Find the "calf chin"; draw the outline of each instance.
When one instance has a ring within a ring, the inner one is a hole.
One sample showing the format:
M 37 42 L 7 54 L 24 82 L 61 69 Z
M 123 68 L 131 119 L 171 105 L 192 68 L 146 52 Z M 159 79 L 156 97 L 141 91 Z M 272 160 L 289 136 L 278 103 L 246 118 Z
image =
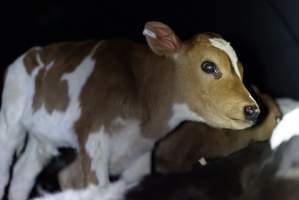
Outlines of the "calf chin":
M 252 126 L 256 123 L 251 121 L 235 120 L 230 120 L 230 123 L 228 125 L 224 125 L 223 123 L 222 127 L 227 129 L 242 130 Z M 221 126 L 217 127 L 220 128 L 221 128 Z

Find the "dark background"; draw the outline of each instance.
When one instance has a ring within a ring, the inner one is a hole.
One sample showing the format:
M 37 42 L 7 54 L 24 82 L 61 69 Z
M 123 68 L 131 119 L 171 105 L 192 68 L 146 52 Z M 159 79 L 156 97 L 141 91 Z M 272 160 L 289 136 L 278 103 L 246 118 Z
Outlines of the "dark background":
M 125 37 L 136 41 L 144 42 L 142 31 L 145 21 L 156 20 L 162 21 L 170 25 L 182 39 L 188 38 L 194 33 L 207 31 L 220 33 L 232 44 L 245 68 L 245 78 L 257 84 L 265 91 L 275 96 L 287 96 L 299 99 L 299 1 L 293 0 L 236 0 L 174 1 L 155 1 L 147 0 L 131 1 L 127 0 L 119 1 L 112 0 L 108 1 L 91 1 L 87 0 L 81 1 L 43 0 L 26 0 L 22 1 L 1 1 L 0 6 L 0 61 L 1 71 L 18 56 L 31 47 L 37 45 L 45 45 L 49 43 L 65 40 L 80 40 L 92 38 L 102 38 Z

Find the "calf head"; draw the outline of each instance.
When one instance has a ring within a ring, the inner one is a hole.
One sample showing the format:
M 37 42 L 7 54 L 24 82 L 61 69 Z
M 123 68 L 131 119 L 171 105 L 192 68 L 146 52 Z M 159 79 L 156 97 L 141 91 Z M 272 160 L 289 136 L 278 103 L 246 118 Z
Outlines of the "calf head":
M 176 85 L 180 101 L 187 104 L 189 109 L 201 118 L 206 123 L 212 126 L 216 127 L 236 129 L 242 129 L 251 126 L 257 118 L 259 113 L 259 107 L 248 91 L 242 83 L 243 75 L 243 68 L 241 64 L 238 60 L 235 52 L 228 42 L 227 42 L 218 35 L 214 34 L 201 34 L 195 35 L 192 39 L 182 42 L 169 26 L 159 22 L 148 22 L 145 26 L 144 33 L 149 46 L 153 52 L 160 56 L 164 56 L 172 61 L 175 67 Z

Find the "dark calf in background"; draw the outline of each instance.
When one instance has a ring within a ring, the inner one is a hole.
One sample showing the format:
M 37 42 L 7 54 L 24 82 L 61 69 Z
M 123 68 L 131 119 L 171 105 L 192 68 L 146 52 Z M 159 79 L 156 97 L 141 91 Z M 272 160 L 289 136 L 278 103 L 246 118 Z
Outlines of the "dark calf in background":
M 250 199 L 261 200 L 267 199 L 276 200 L 295 200 L 299 199 L 299 178 L 298 174 L 299 168 L 299 137 L 295 136 L 288 141 L 282 144 L 270 155 L 264 160 L 260 167 L 256 169 L 251 169 L 256 171 L 256 176 L 251 177 L 248 182 L 246 190 L 242 196 L 241 196 L 240 200 L 252 200 Z
M 140 185 L 127 193 L 126 200 L 153 200 L 151 199 L 160 200 L 228 200 L 237 199 L 243 192 L 243 176 L 247 181 L 247 176 L 243 171 L 248 171 L 246 167 L 257 163 L 260 159 L 263 152 L 269 150 L 269 145 L 265 142 L 253 144 L 241 151 L 223 159 L 213 161 L 202 167 L 198 165 L 196 169 L 189 173 L 177 174 L 158 174 L 146 177 Z
M 299 199 L 299 176 L 294 175 L 290 178 L 289 173 L 299 168 L 299 138 L 297 135 L 281 145 L 274 151 L 271 150 L 267 142 L 255 144 L 251 145 L 247 148 L 238 153 L 221 160 L 213 162 L 204 167 L 202 167 L 191 173 L 178 175 L 161 175 L 149 176 L 137 187 L 127 193 L 126 200 L 135 200 L 139 199 L 148 200 L 152 199 L 159 200 L 194 200 L 266 200 L 295 200 Z
M 260 93 L 255 87 L 255 93 L 251 91 L 261 108 L 262 112 L 256 125 L 244 130 L 235 130 L 214 128 L 201 123 L 186 122 L 170 134 L 165 138 L 159 142 L 155 150 L 155 167 L 158 172 L 186 172 L 191 170 L 193 166 L 202 158 L 209 159 L 214 159 L 223 158 L 246 147 L 251 143 L 259 141 L 264 141 L 270 138 L 273 130 L 282 116 L 279 107 L 273 98 L 268 95 Z

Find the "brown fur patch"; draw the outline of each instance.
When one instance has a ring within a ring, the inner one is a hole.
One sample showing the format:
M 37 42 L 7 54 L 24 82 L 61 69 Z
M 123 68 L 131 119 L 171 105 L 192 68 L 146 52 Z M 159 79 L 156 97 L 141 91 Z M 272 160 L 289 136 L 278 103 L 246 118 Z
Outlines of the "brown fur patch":
M 97 131 L 104 126 L 108 134 L 115 134 L 111 128 L 111 122 L 118 117 L 126 119 L 133 118 L 140 120 L 141 135 L 154 141 L 155 140 L 165 135 L 168 130 L 168 121 L 172 115 L 172 110 L 173 103 L 185 103 L 186 99 L 190 99 L 190 94 L 199 94 L 186 103 L 192 106 L 196 102 L 201 103 L 200 108 L 209 110 L 207 112 L 211 114 L 216 115 L 225 108 L 243 118 L 243 104 L 247 105 L 251 103 L 247 91 L 240 80 L 236 75 L 231 73 L 230 64 L 228 57 L 225 53 L 219 50 L 212 48 L 206 35 L 201 35 L 201 38 L 198 36 L 184 46 L 186 52 L 182 54 L 186 60 L 177 62 L 173 60 L 153 54 L 146 48 L 137 44 L 123 40 L 112 40 L 103 42 L 96 50 L 93 56 L 96 61 L 95 68 L 83 87 L 80 95 L 81 111 L 81 115 L 74 126 L 80 143 L 82 159 L 81 164 L 82 169 L 86 175 L 91 177 L 85 169 L 90 169 L 90 161 L 84 147 L 90 133 Z M 225 77 L 219 80 L 216 80 L 200 70 L 200 62 L 205 56 L 218 62 Z M 208 95 L 216 101 L 222 95 L 226 101 L 214 102 L 210 105 L 211 100 L 203 98 Z M 216 110 L 208 109 L 216 105 L 220 105 Z M 230 101 L 234 102 L 229 107 L 225 104 Z M 233 106 L 236 110 L 229 109 Z M 207 47 L 211 47 L 208 52 Z
M 161 105 L 165 105 L 166 110 L 171 107 L 170 102 L 173 90 L 171 90 L 173 82 L 171 79 L 173 71 L 169 66 L 167 59 L 161 58 L 151 54 L 149 50 L 139 45 L 126 41 L 111 40 L 103 43 L 95 52 L 94 57 L 96 60 L 96 65 L 93 72 L 82 89 L 80 99 L 82 110 L 80 118 L 75 125 L 75 129 L 79 137 L 79 141 L 86 141 L 88 133 L 96 131 L 102 126 L 108 128 L 107 133 L 114 134 L 109 129 L 112 121 L 118 117 L 126 118 L 134 118 L 140 120 L 141 125 L 145 124 L 152 116 L 156 116 L 157 120 L 161 119 L 166 120 L 166 115 L 170 115 L 169 112 L 159 115 L 157 99 Z M 155 133 L 159 134 L 160 127 L 152 125 L 143 128 L 142 134 L 154 138 L 158 136 Z M 157 130 L 153 130 L 153 127 L 157 128 Z M 157 122 L 154 117 L 153 121 Z
M 43 85 L 43 81 L 45 74 L 46 70 L 44 67 L 43 70 L 42 68 L 36 77 L 35 82 L 36 89 L 35 87 L 35 94 L 33 98 L 33 105 L 32 103 L 33 111 L 39 110 L 38 109 L 42 106 L 43 102 L 43 99 L 45 99 L 40 97 L 43 97 L 43 89 L 42 91 Z
M 39 51 L 41 51 L 37 48 L 33 48 L 29 50 L 25 56 L 23 61 L 28 74 L 31 74 L 32 72 L 39 64 L 37 60 L 37 56 L 39 56 Z
M 97 43 L 94 41 L 85 41 L 87 42 L 73 43 L 72 42 L 66 43 L 60 43 L 47 46 L 40 53 L 41 59 L 45 66 L 40 70 L 36 78 L 36 91 L 33 100 L 33 107 L 34 111 L 39 110 L 44 103 L 46 110 L 50 113 L 55 110 L 64 111 L 67 109 L 70 100 L 68 94 L 68 86 L 67 81 L 61 80 L 63 75 L 74 71 L 78 65 L 82 62 L 85 57 L 89 55 Z M 90 182 L 96 183 L 94 173 L 91 169 L 90 160 L 84 148 L 85 140 L 79 140 L 81 148 L 77 160 L 70 169 L 68 169 L 60 175 L 62 188 L 87 186 Z M 83 175 L 78 176 L 71 178 L 67 176 L 73 175 L 78 168 L 83 170 Z M 47 72 L 46 65 L 52 65 Z M 93 95 L 97 93 L 96 91 Z
M 76 68 L 82 61 L 91 51 L 94 46 L 95 46 L 95 42 L 91 41 L 76 43 L 61 43 L 50 45 L 46 47 L 40 52 L 40 56 L 44 66 L 39 72 L 36 78 L 36 91 L 34 95 L 33 102 L 33 110 L 35 111 L 41 108 L 42 105 L 44 104 L 47 111 L 51 113 L 55 110 L 64 111 L 67 109 L 69 102 L 68 90 L 68 86 L 67 81 L 61 79 L 64 74 L 70 73 L 76 69 Z M 51 65 L 48 71 L 45 67 Z
M 81 115 L 74 127 L 76 131 L 81 148 L 81 167 L 82 171 L 85 175 L 80 181 L 88 183 L 95 181 L 95 175 L 90 166 L 90 159 L 84 147 L 90 133 L 97 131 L 103 125 L 109 134 L 115 134 L 111 125 L 112 121 L 118 117 L 126 119 L 134 118 L 139 120 L 142 129 L 140 134 L 151 139 L 160 138 L 164 131 L 167 124 L 167 119 L 170 115 L 171 100 L 173 93 L 173 80 L 170 79 L 173 77 L 174 68 L 170 68 L 169 60 L 158 57 L 150 53 L 150 51 L 142 46 L 126 41 L 111 40 L 103 43 L 98 47 L 93 56 L 96 60 L 95 69 L 83 87 L 80 95 L 81 111 Z M 163 106 L 163 109 L 159 109 L 159 106 Z
M 97 185 L 96 184 L 98 183 L 96 177 L 96 175 L 92 169 L 91 171 L 91 162 L 88 156 L 85 151 L 83 152 L 81 151 L 78 155 L 75 161 L 73 162 L 63 170 L 59 173 L 59 183 L 62 190 L 71 189 L 69 188 L 76 189 L 83 188 L 91 184 Z

